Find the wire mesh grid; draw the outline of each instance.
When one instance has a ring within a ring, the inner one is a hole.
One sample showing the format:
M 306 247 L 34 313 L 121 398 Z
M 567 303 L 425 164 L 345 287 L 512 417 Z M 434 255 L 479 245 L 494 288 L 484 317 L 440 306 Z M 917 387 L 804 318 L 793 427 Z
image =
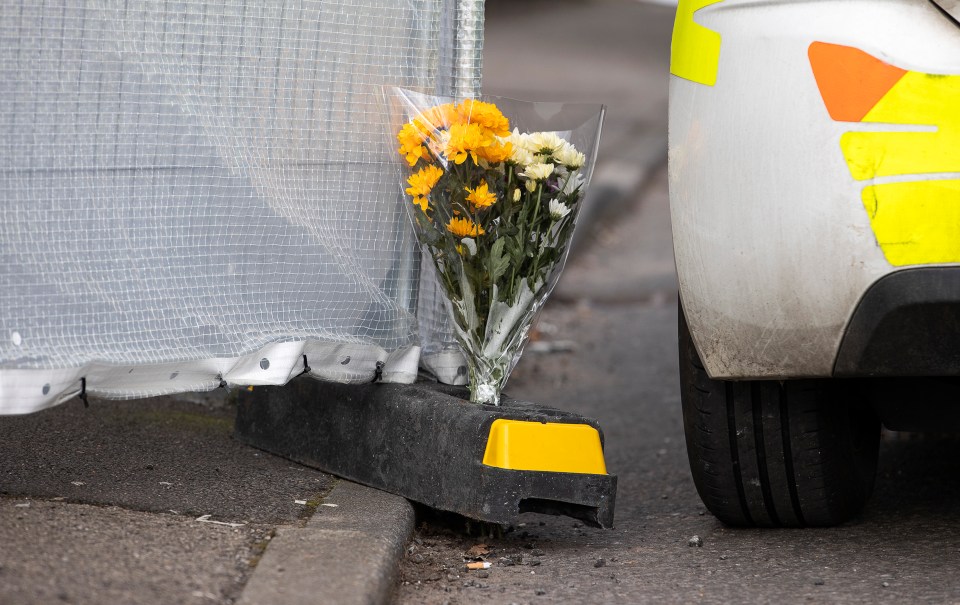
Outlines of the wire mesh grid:
M 119 366 L 241 358 L 276 342 L 313 341 L 369 346 L 376 351 L 364 371 L 373 374 L 376 359 L 419 343 L 419 320 L 431 338 L 444 339 L 444 319 L 427 310 L 418 320 L 419 262 L 398 196 L 400 190 L 392 159 L 394 143 L 381 90 L 387 84 L 441 93 L 476 94 L 478 87 L 483 2 L 361 0 L 208 1 L 6 0 L 0 8 L 0 370 L 51 370 L 95 364 Z M 143 384 L 111 395 L 148 394 L 158 390 Z M 0 387 L 0 401 L 18 395 Z M 43 402 L 52 402 L 58 393 L 44 393 Z

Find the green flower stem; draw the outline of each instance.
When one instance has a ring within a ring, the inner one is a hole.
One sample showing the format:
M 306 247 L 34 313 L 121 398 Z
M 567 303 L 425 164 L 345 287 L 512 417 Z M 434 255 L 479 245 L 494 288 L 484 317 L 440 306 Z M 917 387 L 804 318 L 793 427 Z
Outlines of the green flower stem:
M 536 229 L 537 219 L 538 221 L 541 202 L 543 183 L 538 181 L 537 196 L 533 219 L 531 225 L 535 233 L 539 233 Z M 533 266 L 531 287 L 537 280 L 537 274 L 540 255 L 539 246 L 535 251 L 533 257 Z

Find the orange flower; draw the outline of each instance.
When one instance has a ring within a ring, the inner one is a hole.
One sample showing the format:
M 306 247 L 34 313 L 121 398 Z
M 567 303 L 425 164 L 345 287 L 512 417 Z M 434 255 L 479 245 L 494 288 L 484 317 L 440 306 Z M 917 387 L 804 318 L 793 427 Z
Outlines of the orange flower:
M 477 124 L 467 123 L 469 124 L 453 124 L 449 130 L 449 138 L 445 151 L 448 159 L 453 161 L 457 164 L 462 164 L 469 155 L 476 163 L 477 159 L 477 151 L 491 145 L 494 140 L 493 135 L 487 130 Z
M 433 188 L 444 173 L 442 169 L 434 165 L 428 165 L 417 172 L 410 175 L 407 181 L 410 186 L 406 190 L 407 193 L 415 197 L 419 196 L 424 197 L 429 195 Z
M 429 133 L 433 133 L 439 130 L 446 129 L 454 124 L 463 122 L 454 105 L 449 103 L 433 107 L 424 111 L 415 120 L 422 129 Z
M 418 196 L 413 198 L 413 203 L 418 206 L 419 206 L 421 210 L 425 213 L 429 210 L 428 198 L 426 197 Z
M 491 206 L 497 201 L 497 197 L 495 193 L 489 191 L 488 185 L 485 181 L 481 181 L 480 185 L 475 188 L 465 188 L 468 193 L 467 200 L 476 208 L 485 208 Z
M 413 123 L 407 123 L 401 129 L 397 136 L 401 146 L 398 151 L 406 160 L 410 166 L 414 166 L 421 159 L 429 160 L 430 156 L 428 151 L 422 144 L 427 138 L 427 134 Z
M 456 106 L 456 111 L 463 122 L 479 125 L 498 136 L 506 136 L 510 134 L 509 121 L 494 104 L 471 99 L 466 99 Z
M 446 228 L 452 233 L 459 238 L 468 237 L 476 237 L 485 233 L 482 227 L 469 219 L 463 218 L 452 218 Z
M 477 151 L 480 158 L 491 164 L 501 163 L 511 158 L 514 150 L 512 143 L 508 141 L 503 141 L 495 140 L 492 144 Z

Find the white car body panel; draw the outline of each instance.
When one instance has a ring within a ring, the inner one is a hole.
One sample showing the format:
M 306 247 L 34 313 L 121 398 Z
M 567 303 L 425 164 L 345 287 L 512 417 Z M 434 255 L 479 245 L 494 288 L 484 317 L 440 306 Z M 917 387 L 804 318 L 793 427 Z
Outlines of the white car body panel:
M 933 73 L 960 74 L 960 28 L 926 0 L 886 0 L 788 1 L 724 0 L 695 12 L 695 21 L 722 36 L 716 85 L 710 86 L 671 76 L 669 166 L 674 244 L 682 300 L 690 331 L 710 377 L 719 379 L 830 377 L 847 323 L 864 292 L 879 278 L 899 268 L 889 264 L 879 246 L 860 196 L 865 183 L 853 179 L 840 147 L 841 135 L 864 125 L 832 120 L 823 102 L 808 59 L 808 48 L 814 41 L 853 46 L 899 67 Z

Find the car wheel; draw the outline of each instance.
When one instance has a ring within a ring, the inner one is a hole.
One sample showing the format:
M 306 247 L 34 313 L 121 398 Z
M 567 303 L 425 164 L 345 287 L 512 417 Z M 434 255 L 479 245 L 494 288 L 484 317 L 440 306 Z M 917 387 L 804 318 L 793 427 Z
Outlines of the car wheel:
M 880 421 L 858 393 L 854 383 L 840 380 L 726 381 L 710 379 L 695 349 L 681 308 L 679 323 L 681 397 L 689 462 L 697 490 L 706 507 L 724 523 L 736 526 L 784 527 L 829 526 L 845 522 L 861 510 L 873 489 L 880 437 Z

